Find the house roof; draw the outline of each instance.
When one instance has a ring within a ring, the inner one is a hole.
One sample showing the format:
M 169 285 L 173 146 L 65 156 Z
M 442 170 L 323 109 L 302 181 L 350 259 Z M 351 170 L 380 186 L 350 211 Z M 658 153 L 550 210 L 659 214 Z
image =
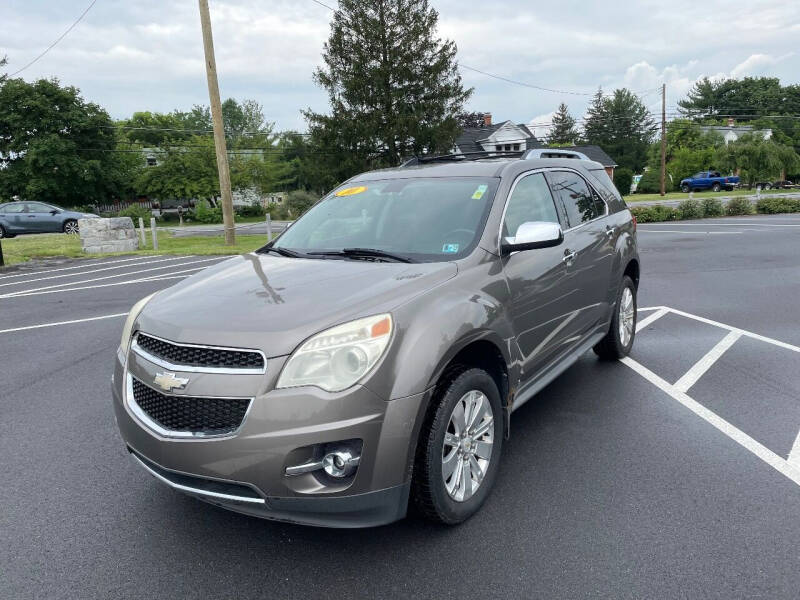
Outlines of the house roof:
M 479 142 L 485 140 L 509 122 L 520 129 L 526 137 L 525 144 L 525 149 L 542 148 L 543 146 L 538 140 L 530 129 L 525 124 L 514 124 L 510 120 L 488 126 L 469 128 L 464 128 L 454 144 L 461 153 L 472 152 L 480 152 L 484 149 Z
M 583 145 L 581 146 L 576 146 L 560 147 L 559 149 L 576 151 L 585 154 L 588 158 L 601 164 L 605 167 L 616 167 L 617 163 L 601 148 L 595 145 Z

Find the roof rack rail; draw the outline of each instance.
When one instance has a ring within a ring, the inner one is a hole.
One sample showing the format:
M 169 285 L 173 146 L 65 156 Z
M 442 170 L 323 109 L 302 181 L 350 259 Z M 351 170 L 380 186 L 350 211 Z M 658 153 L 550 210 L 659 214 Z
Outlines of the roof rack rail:
M 400 167 L 407 167 L 434 162 L 441 162 L 450 161 L 457 162 L 469 160 L 476 160 L 498 158 L 523 158 L 524 151 L 475 151 L 473 152 L 428 156 L 416 156 L 409 159 L 402 163 Z
M 590 160 L 585 154 L 577 151 L 554 148 L 541 148 L 535 149 L 527 150 L 521 158 L 525 160 L 529 159 L 548 158 L 563 158 L 583 160 Z

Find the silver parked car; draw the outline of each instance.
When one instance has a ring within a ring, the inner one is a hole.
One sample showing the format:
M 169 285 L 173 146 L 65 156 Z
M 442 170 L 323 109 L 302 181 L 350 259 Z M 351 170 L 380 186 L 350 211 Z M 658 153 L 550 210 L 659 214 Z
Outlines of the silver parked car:
M 19 234 L 50 233 L 61 232 L 74 235 L 78 233 L 78 220 L 82 218 L 96 218 L 97 215 L 67 210 L 56 206 L 39 202 L 20 201 L 0 204 L 0 238 L 12 238 Z
M 222 507 L 257 516 L 307 524 L 342 527 L 375 526 L 405 517 L 410 498 L 428 518 L 451 524 L 466 520 L 485 502 L 501 466 L 503 442 L 511 432 L 511 414 L 591 348 L 603 359 L 626 356 L 634 341 L 639 270 L 635 221 L 601 165 L 575 153 L 530 151 L 526 154 L 441 157 L 356 176 L 322 199 L 272 243 L 258 251 L 230 259 L 136 303 L 127 319 L 116 360 L 112 402 L 124 442 L 137 463 L 166 485 Z

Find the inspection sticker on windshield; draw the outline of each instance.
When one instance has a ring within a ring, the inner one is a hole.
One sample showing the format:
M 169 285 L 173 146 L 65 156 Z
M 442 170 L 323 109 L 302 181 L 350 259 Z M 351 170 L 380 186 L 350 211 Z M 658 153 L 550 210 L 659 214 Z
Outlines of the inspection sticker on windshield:
M 473 194 L 471 198 L 477 200 L 481 199 L 484 194 L 488 188 L 488 186 L 486 185 L 479 185 Z
M 443 253 L 457 253 L 459 250 L 459 244 L 444 244 L 442 250 Z
M 358 194 L 362 193 L 368 189 L 367 186 L 360 186 L 356 187 L 345 188 L 335 193 L 336 196 L 349 196 Z

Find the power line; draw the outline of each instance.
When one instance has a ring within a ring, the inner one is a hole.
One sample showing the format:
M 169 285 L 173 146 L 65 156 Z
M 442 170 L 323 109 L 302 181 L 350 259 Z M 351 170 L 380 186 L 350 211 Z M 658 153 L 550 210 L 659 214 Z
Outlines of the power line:
M 20 73 L 35 63 L 44 56 L 64 38 L 84 17 L 95 4 L 98 0 L 93 0 L 65 32 L 52 43 L 40 54 L 28 63 L 18 70 L 10 75 L 8 76 L 12 78 Z

